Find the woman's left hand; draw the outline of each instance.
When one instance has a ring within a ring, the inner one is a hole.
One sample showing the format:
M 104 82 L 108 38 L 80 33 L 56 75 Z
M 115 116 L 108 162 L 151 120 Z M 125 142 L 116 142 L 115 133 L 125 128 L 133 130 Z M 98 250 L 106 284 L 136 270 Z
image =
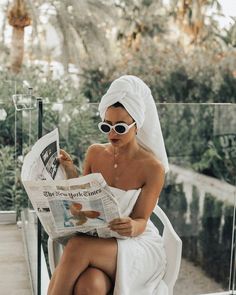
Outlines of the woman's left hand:
M 123 218 L 117 218 L 112 220 L 109 224 L 109 228 L 114 231 L 118 233 L 119 235 L 131 237 L 135 236 L 135 227 L 136 221 L 129 217 L 125 217 Z

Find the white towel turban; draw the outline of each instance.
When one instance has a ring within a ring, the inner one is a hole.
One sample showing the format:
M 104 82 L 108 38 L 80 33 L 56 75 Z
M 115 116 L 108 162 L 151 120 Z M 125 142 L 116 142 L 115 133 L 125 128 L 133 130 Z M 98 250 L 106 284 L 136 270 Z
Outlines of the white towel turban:
M 117 102 L 120 102 L 135 121 L 138 129 L 137 135 L 137 139 L 140 145 L 147 149 L 152 151 L 163 164 L 166 172 L 169 170 L 168 160 L 165 147 L 156 106 L 149 87 L 138 77 L 130 75 L 125 75 L 113 81 L 107 92 L 102 98 L 99 107 L 100 117 L 104 120 L 107 108 Z

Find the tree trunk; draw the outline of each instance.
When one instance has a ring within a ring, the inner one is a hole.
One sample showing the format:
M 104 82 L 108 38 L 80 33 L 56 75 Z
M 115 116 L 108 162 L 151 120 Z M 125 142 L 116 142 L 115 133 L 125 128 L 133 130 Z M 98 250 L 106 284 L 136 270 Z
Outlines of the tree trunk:
M 11 48 L 10 57 L 10 67 L 12 72 L 16 74 L 20 72 L 21 66 L 23 61 L 24 51 L 24 27 L 13 27 L 12 38 Z

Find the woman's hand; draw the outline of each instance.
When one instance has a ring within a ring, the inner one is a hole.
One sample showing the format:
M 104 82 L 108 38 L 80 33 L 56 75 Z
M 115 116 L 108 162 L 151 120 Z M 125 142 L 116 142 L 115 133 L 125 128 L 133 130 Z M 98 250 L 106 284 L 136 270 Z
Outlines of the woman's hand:
M 132 237 L 136 236 L 136 221 L 129 217 L 123 217 L 125 218 L 121 218 L 113 219 L 109 224 L 109 228 L 114 231 L 118 233 L 119 235 L 124 236 Z
M 78 173 L 76 168 L 73 163 L 73 161 L 68 153 L 66 152 L 62 149 L 60 149 L 60 154 L 58 158 L 58 160 L 60 164 L 64 169 L 65 172 L 68 179 L 70 178 L 74 178 L 78 177 Z

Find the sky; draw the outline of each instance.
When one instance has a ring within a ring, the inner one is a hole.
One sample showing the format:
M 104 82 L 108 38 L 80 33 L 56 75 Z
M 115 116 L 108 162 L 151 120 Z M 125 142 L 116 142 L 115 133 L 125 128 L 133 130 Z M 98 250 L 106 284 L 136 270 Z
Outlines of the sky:
M 236 17 L 236 0 L 221 0 L 219 1 L 222 7 L 223 13 L 225 16 L 226 17 L 221 17 L 219 20 L 221 27 L 226 27 L 226 28 L 230 26 L 233 22 L 233 20 L 229 17 Z
M 236 0 L 218 0 L 220 4 L 222 7 L 222 14 L 225 16 L 219 17 L 220 16 L 215 17 L 219 22 L 220 27 L 223 28 L 229 28 L 233 21 L 230 17 L 236 17 Z M 171 1 L 169 0 L 163 0 L 164 3 L 167 4 Z M 212 12 L 217 11 L 214 8 Z

